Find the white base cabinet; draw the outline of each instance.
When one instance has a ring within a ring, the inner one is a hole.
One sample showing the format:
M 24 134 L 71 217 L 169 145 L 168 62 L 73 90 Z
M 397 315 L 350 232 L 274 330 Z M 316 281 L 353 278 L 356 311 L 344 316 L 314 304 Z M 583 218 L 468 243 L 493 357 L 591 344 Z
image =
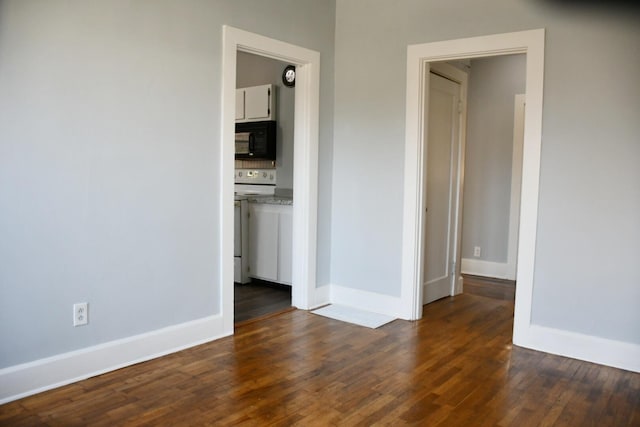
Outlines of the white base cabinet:
M 292 205 L 277 205 L 253 203 L 249 203 L 249 276 L 256 278 L 289 285 L 292 284 Z

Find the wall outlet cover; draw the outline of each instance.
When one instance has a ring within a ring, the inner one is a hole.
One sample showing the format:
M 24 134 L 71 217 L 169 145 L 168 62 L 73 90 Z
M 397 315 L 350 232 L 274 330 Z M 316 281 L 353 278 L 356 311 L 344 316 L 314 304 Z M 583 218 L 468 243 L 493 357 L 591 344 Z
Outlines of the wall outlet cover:
M 74 327 L 80 326 L 88 324 L 88 302 L 83 302 L 81 303 L 77 303 L 73 305 L 73 323 Z

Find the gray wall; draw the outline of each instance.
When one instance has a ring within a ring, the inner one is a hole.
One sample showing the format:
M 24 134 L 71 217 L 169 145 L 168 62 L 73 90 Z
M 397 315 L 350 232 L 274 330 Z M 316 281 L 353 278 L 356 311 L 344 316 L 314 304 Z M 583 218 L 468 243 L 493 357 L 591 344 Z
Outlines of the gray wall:
M 640 184 L 640 143 L 640 121 L 636 119 L 640 108 L 640 52 L 637 48 L 640 37 L 637 13 L 604 9 L 592 10 L 581 7 L 555 8 L 544 2 L 503 0 L 474 1 L 470 0 L 408 0 L 393 2 L 382 0 L 338 0 L 336 10 L 336 61 L 331 272 L 331 283 L 396 296 L 400 294 L 406 70 L 406 46 L 410 44 L 546 27 L 545 76 L 540 192 L 532 319 L 535 324 L 640 344 L 640 275 L 637 264 L 640 257 Z
M 222 24 L 227 24 L 319 51 L 321 55 L 320 143 L 319 284 L 328 281 L 332 125 L 333 117 L 333 65 L 335 5 L 332 1 L 301 0 L 291 3 L 277 0 L 207 1 L 62 1 L 30 2 L 17 0 L 0 2 L 0 368 L 5 367 L 219 313 L 219 176 Z M 83 301 L 90 303 L 90 326 L 72 328 L 72 303 Z
M 295 104 L 295 87 L 290 88 L 283 85 L 281 76 L 284 69 L 289 64 L 272 59 L 244 52 L 239 52 L 237 58 L 237 64 L 236 87 L 239 88 L 267 84 L 274 84 L 276 93 L 277 129 L 276 165 L 277 171 L 277 186 L 280 188 L 293 189 L 294 116 Z
M 467 134 L 466 146 L 463 219 L 462 257 L 501 263 L 507 263 L 513 143 L 514 95 L 525 91 L 525 77 L 526 55 L 509 55 L 482 59 L 473 59 L 470 64 L 468 97 Z M 481 257 L 473 257 L 474 246 L 481 246 Z

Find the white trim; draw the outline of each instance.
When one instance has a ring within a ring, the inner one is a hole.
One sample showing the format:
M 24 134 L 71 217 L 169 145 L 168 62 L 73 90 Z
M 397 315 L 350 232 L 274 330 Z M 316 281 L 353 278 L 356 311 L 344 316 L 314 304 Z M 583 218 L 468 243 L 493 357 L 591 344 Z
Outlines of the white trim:
M 294 120 L 294 188 L 292 260 L 292 306 L 308 310 L 314 298 L 316 283 L 317 200 L 319 95 L 320 56 L 318 52 L 224 25 L 223 30 L 222 97 L 220 183 L 219 199 L 221 216 L 220 227 L 221 242 L 220 251 L 222 259 L 220 277 L 221 289 L 221 310 L 226 331 L 233 331 L 233 218 L 232 202 L 233 198 L 234 146 L 233 139 L 235 123 L 236 57 L 238 51 L 244 51 L 297 65 Z
M 6 368 L 0 370 L 0 404 L 65 385 L 104 373 L 149 360 L 230 335 L 224 331 L 222 316 L 216 315 L 192 321 L 78 350 Z
M 517 272 L 518 223 L 520 211 L 520 205 L 522 174 L 522 163 L 525 105 L 525 94 L 516 94 L 514 98 L 514 119 L 511 183 L 509 225 L 508 234 L 507 267 L 506 278 L 510 280 L 515 280 Z
M 530 325 L 527 347 L 558 355 L 605 365 L 640 373 L 640 345 L 597 337 L 588 335 L 536 325 Z
M 404 312 L 402 302 L 400 298 L 382 294 L 331 284 L 330 287 L 330 303 L 335 304 L 339 304 L 394 317 L 395 318 L 403 318 Z
M 413 45 L 407 47 L 407 69 L 404 197 L 401 302 L 405 315 L 412 319 L 418 318 L 421 313 L 422 251 L 420 243 L 423 233 L 423 149 L 420 139 L 423 124 L 420 120 L 423 88 L 422 81 L 429 62 L 522 53 L 526 54 L 526 80 L 527 108 L 525 114 L 525 128 L 523 160 L 522 198 L 519 233 L 518 268 L 513 340 L 515 344 L 525 346 L 529 343 L 527 333 L 531 325 L 531 312 L 537 227 L 541 141 L 544 62 L 544 29 L 517 32 Z
M 314 309 L 331 303 L 331 285 L 325 285 L 315 289 L 316 290 L 314 294 L 314 300 L 310 302 L 312 303 L 310 309 Z
M 405 143 L 403 225 L 403 236 L 401 266 L 401 301 L 403 305 L 404 317 L 411 320 L 416 320 L 422 317 L 422 307 L 414 303 L 421 300 L 420 286 L 423 284 L 424 272 L 421 266 L 424 258 L 423 252 L 424 242 L 424 222 L 421 210 L 424 203 L 423 179 L 424 173 L 421 162 L 424 156 L 424 148 L 420 141 L 422 133 L 422 122 L 420 116 L 420 107 L 423 103 L 423 95 L 426 91 L 422 84 L 429 81 L 420 77 L 429 72 L 429 67 L 414 50 L 410 45 L 407 54 L 407 80 L 405 118 Z
M 463 274 L 467 274 L 486 277 L 514 280 L 508 278 L 508 264 L 474 259 L 463 259 L 462 260 L 461 270 Z

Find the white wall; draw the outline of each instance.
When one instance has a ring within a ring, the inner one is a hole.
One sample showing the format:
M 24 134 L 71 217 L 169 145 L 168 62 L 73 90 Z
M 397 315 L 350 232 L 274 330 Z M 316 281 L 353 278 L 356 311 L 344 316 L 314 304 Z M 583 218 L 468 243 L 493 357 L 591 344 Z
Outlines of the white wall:
M 276 92 L 277 141 L 276 154 L 277 183 L 278 188 L 293 189 L 293 157 L 294 143 L 293 139 L 294 125 L 295 87 L 290 88 L 283 85 L 281 77 L 284 69 L 289 64 L 269 58 L 244 52 L 238 52 L 237 63 L 236 88 L 246 87 L 267 84 L 273 84 Z
M 383 0 L 338 0 L 336 10 L 336 68 L 333 182 L 331 282 L 340 286 L 397 296 L 400 292 L 400 270 L 406 71 L 406 46 L 410 44 L 546 27 L 545 82 L 539 213 L 532 316 L 534 324 L 636 344 L 640 343 L 640 275 L 636 264 L 640 256 L 640 185 L 640 143 L 640 122 L 636 117 L 640 107 L 640 59 L 637 48 L 640 32 L 636 14 L 622 10 L 586 9 L 582 6 L 558 8 L 544 2 L 417 0 L 390 2 Z
M 508 55 L 483 59 L 475 59 L 470 62 L 468 97 L 466 153 L 465 159 L 463 217 L 462 258 L 502 263 L 507 263 L 510 208 L 513 138 L 514 96 L 518 93 L 524 93 L 526 55 Z M 481 246 L 481 257 L 474 257 L 474 246 Z
M 219 140 L 222 28 L 224 23 L 321 52 L 320 144 L 318 284 L 328 281 L 333 85 L 335 3 L 303 0 L 291 4 L 276 0 L 131 2 L 122 0 L 99 2 L 69 1 L 26 2 L 18 0 L 0 2 L 0 368 L 7 367 L 217 314 L 220 300 L 218 237 Z M 82 300 L 90 303 L 90 325 L 72 328 L 72 304 Z

